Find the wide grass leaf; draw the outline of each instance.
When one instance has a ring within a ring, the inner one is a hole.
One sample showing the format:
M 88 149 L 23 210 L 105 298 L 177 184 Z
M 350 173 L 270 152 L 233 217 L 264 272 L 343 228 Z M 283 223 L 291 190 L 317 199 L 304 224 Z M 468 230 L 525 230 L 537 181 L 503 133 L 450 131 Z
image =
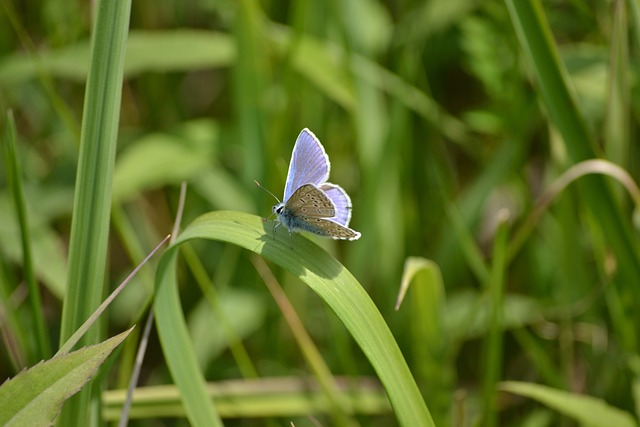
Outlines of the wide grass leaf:
M 151 31 L 138 31 L 130 32 L 127 43 L 124 73 L 128 78 L 146 71 L 166 72 L 190 70 L 231 65 L 234 59 L 235 51 L 232 38 L 225 34 L 199 30 Z M 38 53 L 40 60 L 49 73 L 53 76 L 82 81 L 86 79 L 89 66 L 89 41 L 83 41 L 75 45 L 52 51 L 43 51 Z M 0 85 L 10 86 L 37 76 L 37 63 L 31 58 L 21 53 L 6 58 L 0 65 Z
M 328 304 L 352 335 L 372 365 L 384 386 L 400 424 L 404 426 L 432 426 L 434 423 L 411 373 L 387 325 L 369 296 L 348 270 L 326 252 L 303 236 L 296 234 L 291 239 L 282 226 L 274 238 L 271 223 L 265 223 L 260 217 L 238 212 L 218 211 L 202 215 L 190 224 L 166 252 L 160 262 L 156 279 L 156 301 L 154 307 L 158 331 L 166 360 L 173 377 L 180 390 L 189 419 L 195 425 L 207 425 L 207 412 L 212 411 L 205 385 L 186 326 L 182 311 L 176 280 L 176 258 L 178 245 L 193 239 L 217 240 L 234 244 L 254 252 L 290 272 L 306 284 Z
M 51 425 L 65 400 L 79 391 L 116 347 L 127 337 L 133 328 L 132 328 L 99 344 L 87 347 L 74 352 L 54 357 L 20 373 L 0 386 L 0 425 L 7 426 L 30 426 L 34 427 Z
M 625 427 L 636 427 L 637 423 L 629 413 L 609 405 L 603 400 L 589 396 L 576 394 L 537 384 L 521 382 L 503 382 L 498 386 L 501 390 L 533 399 L 573 419 L 584 426 L 595 427 L 606 427 L 610 426 Z

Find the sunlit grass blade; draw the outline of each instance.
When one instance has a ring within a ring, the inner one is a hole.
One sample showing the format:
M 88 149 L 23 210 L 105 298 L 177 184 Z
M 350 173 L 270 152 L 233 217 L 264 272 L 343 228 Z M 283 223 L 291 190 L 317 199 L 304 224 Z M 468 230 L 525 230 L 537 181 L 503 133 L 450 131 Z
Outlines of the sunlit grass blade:
M 91 314 L 102 301 L 103 295 L 111 203 L 111 192 L 118 130 L 125 50 L 131 5 L 131 0 L 117 1 L 100 0 L 96 5 L 90 69 L 86 88 L 81 137 L 69 249 L 69 272 L 67 290 L 63 306 L 60 344 L 64 343 Z M 89 417 L 91 389 L 90 384 L 66 403 L 58 420 L 59 425 L 89 425 L 89 419 L 97 420 L 97 416 Z M 99 342 L 100 328 L 94 326 L 81 341 L 86 344 Z M 94 410 L 98 410 L 98 405 L 93 405 Z
M 7 176 L 7 180 L 12 191 L 14 205 L 16 210 L 16 215 L 19 225 L 22 249 L 23 269 L 26 283 L 29 291 L 28 295 L 34 322 L 36 348 L 36 352 L 29 354 L 29 359 L 32 364 L 51 355 L 51 347 L 44 318 L 40 292 L 36 280 L 33 262 L 30 231 L 22 180 L 22 172 L 19 158 L 17 153 L 15 121 L 12 112 L 8 112 L 5 124 L 6 130 L 3 140 L 5 165 Z
M 155 308 L 157 329 L 172 376 L 182 393 L 184 405 L 190 420 L 195 425 L 210 425 L 215 422 L 214 412 L 207 397 L 205 383 L 196 361 L 192 344 L 186 328 L 176 281 L 176 252 L 181 243 L 194 239 L 209 239 L 232 243 L 254 252 L 282 267 L 301 279 L 328 304 L 352 335 L 369 360 L 384 385 L 399 422 L 404 426 L 433 426 L 433 421 L 402 355 L 388 327 L 370 298 L 350 273 L 333 258 L 303 236 L 295 235 L 292 244 L 287 233 L 282 230 L 273 238 L 271 226 L 258 217 L 238 212 L 219 211 L 203 215 L 190 224 L 163 257 L 159 265 L 156 283 L 156 299 Z

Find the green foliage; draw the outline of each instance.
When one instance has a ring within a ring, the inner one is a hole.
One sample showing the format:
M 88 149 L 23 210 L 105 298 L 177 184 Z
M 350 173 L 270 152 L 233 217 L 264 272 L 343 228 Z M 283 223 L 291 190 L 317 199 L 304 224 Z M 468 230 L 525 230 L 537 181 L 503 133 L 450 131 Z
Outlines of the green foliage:
M 640 6 L 635 2 L 448 1 L 242 2 L 101 2 L 90 3 L 52 1 L 40 8 L 0 2 L 0 108 L 16 117 L 1 122 L 3 169 L 0 179 L 0 380 L 52 363 L 50 344 L 67 340 L 106 295 L 174 227 L 180 182 L 188 182 L 182 228 L 168 253 L 151 261 L 86 335 L 85 346 L 137 323 L 151 310 L 157 318 L 132 404 L 132 425 L 155 425 L 161 417 L 180 417 L 195 425 L 306 425 L 311 415 L 324 425 L 414 425 L 434 423 L 438 425 L 526 425 L 567 423 L 635 424 L 639 410 L 640 251 L 634 183 L 639 178 L 637 62 L 640 45 Z M 353 200 L 352 226 L 363 234 L 356 242 L 339 242 L 289 235 L 254 216 L 269 214 L 273 199 L 252 183 L 256 180 L 280 197 L 295 136 L 307 126 L 321 139 L 332 162 L 331 180 L 347 189 Z M 60 426 L 118 420 L 136 356 L 139 327 L 94 383 L 64 405 Z M 255 259 L 270 261 L 274 277 L 266 276 Z M 584 419 L 585 405 L 598 408 L 598 418 Z M 582 162 L 596 157 L 617 164 L 618 170 L 603 163 Z M 403 303 L 394 311 L 401 285 Z M 276 283 L 285 296 L 271 294 Z
M 53 424 L 64 402 L 72 395 L 78 392 L 89 380 L 94 374 L 98 368 L 118 345 L 123 342 L 132 330 L 128 330 L 101 343 L 69 353 L 59 355 L 23 371 L 0 386 L 0 423 L 5 426 L 45 426 Z
M 634 427 L 638 425 L 631 414 L 606 404 L 602 399 L 566 392 L 537 384 L 517 382 L 505 382 L 500 384 L 500 389 L 515 394 L 536 400 L 572 418 L 582 425 L 591 427 L 616 425 L 622 427 Z
M 184 231 L 160 261 L 156 282 L 155 314 L 163 350 L 173 377 L 180 389 L 189 419 L 195 425 L 212 425 L 216 423 L 215 416 L 206 413 L 210 407 L 203 378 L 199 370 L 182 313 L 176 279 L 176 246 L 192 239 L 208 239 L 225 241 L 255 252 L 282 267 L 303 281 L 323 299 L 349 331 L 371 363 L 386 389 L 397 416 L 402 425 L 434 425 L 408 368 L 385 322 L 364 290 L 346 269 L 319 247 L 301 237 L 291 240 L 282 226 L 274 239 L 260 218 L 236 212 L 217 211 L 197 218 Z

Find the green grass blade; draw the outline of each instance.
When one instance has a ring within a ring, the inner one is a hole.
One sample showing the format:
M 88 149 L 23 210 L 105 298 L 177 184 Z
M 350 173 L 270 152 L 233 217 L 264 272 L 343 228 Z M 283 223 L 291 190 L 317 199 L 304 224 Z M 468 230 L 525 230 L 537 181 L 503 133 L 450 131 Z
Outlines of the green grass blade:
M 551 120 L 562 136 L 570 160 L 574 163 L 595 157 L 594 144 L 567 84 L 567 73 L 559 58 L 550 30 L 539 1 L 535 0 L 505 0 L 521 45 L 531 67 L 543 101 Z M 614 252 L 619 270 L 619 283 L 635 283 L 640 275 L 640 249 L 629 219 L 623 215 L 618 204 L 604 179 L 599 176 L 586 177 L 579 185 L 585 200 L 594 218 L 598 220 Z M 627 286 L 621 289 L 629 300 L 640 301 L 640 286 Z M 636 339 L 627 350 L 637 351 L 638 343 Z M 639 311 L 635 310 L 635 318 L 629 320 L 636 323 L 640 320 Z
M 244 155 L 243 162 L 245 166 L 243 169 L 245 181 L 249 182 L 256 177 L 262 177 L 264 168 L 264 149 L 265 111 L 262 105 L 263 101 L 259 96 L 265 89 L 265 75 L 268 65 L 264 53 L 263 36 L 260 32 L 263 17 L 256 1 L 246 1 L 238 4 L 237 16 L 234 29 L 237 42 L 237 57 L 234 65 L 236 102 L 239 137 L 242 142 Z
M 571 393 L 538 384 L 522 382 L 504 382 L 499 385 L 501 390 L 533 399 L 573 419 L 581 425 L 594 427 L 599 426 L 637 427 L 637 423 L 629 413 L 609 405 L 604 400 L 589 396 Z
M 176 250 L 181 243 L 194 239 L 209 239 L 232 243 L 254 252 L 294 274 L 320 296 L 332 309 L 350 332 L 376 371 L 386 390 L 400 424 L 404 426 L 430 426 L 434 423 L 402 355 L 388 327 L 370 298 L 358 282 L 341 264 L 303 236 L 295 235 L 291 243 L 287 233 L 281 229 L 274 241 L 270 225 L 258 217 L 238 212 L 219 211 L 203 215 L 189 225 L 161 259 L 156 280 L 156 297 L 155 310 L 157 327 L 166 359 L 174 380 L 180 389 L 189 419 L 195 425 L 211 425 L 215 417 L 206 393 L 204 380 L 198 366 L 185 324 L 176 283 Z
M 564 138 L 569 154 L 573 161 L 584 160 L 595 155 L 590 135 L 567 84 L 567 73 L 561 62 L 553 41 L 553 37 L 544 16 L 542 8 L 537 0 L 518 1 L 506 0 L 518 38 L 528 60 L 528 64 L 532 67 L 543 100 L 553 122 Z
M 608 105 L 605 126 L 605 149 L 607 153 L 608 159 L 622 166 L 629 166 L 630 138 L 629 118 L 630 114 L 630 97 L 631 89 L 628 75 L 630 70 L 627 34 L 629 30 L 627 24 L 626 3 L 621 1 L 613 3 L 613 24 L 611 30 L 611 57 L 608 82 Z
M 278 376 L 256 379 L 227 380 L 207 383 L 207 391 L 210 398 L 214 400 L 221 415 L 227 418 L 243 419 L 248 418 L 277 417 L 288 419 L 328 411 L 330 404 L 319 389 L 319 385 L 309 378 L 283 377 Z M 338 387 L 335 398 L 347 403 L 355 413 L 369 415 L 388 414 L 390 410 L 389 401 L 381 386 L 372 378 L 335 377 Z M 180 398 L 180 390 L 174 385 L 143 386 L 135 389 L 130 418 L 156 420 L 160 417 L 184 417 L 185 411 Z M 120 416 L 126 396 L 126 389 L 103 391 L 103 417 L 105 421 L 117 421 Z
M 425 399 L 429 406 L 437 425 L 445 425 L 450 418 L 455 372 L 454 366 L 450 363 L 451 347 L 451 334 L 444 324 L 446 304 L 445 289 L 440 269 L 437 264 L 428 259 L 417 257 L 409 257 L 405 262 L 398 299 L 396 305 L 398 311 L 410 285 L 412 294 L 408 302 L 411 318 L 409 324 L 411 329 L 413 366 L 416 378 L 421 387 L 426 388 Z
M 7 180 L 12 191 L 17 218 L 19 223 L 22 252 L 24 276 L 29 290 L 29 300 L 33 316 L 37 350 L 30 358 L 31 363 L 50 357 L 51 353 L 51 347 L 47 330 L 42 311 L 42 305 L 40 293 L 36 280 L 33 262 L 30 231 L 22 180 L 22 174 L 20 162 L 17 154 L 15 121 L 13 115 L 10 111 L 7 116 L 5 139 L 4 143 L 5 151 L 5 165 L 7 176 Z
M 158 333 L 163 349 L 164 356 L 173 378 L 179 389 L 184 408 L 190 423 L 195 426 L 222 426 L 222 422 L 206 393 L 205 381 L 200 372 L 195 351 L 190 342 L 190 338 L 186 323 L 184 319 L 177 286 L 175 282 L 176 259 L 175 246 L 171 246 L 162 258 L 159 264 L 156 277 L 156 294 L 154 309 Z
M 494 239 L 492 257 L 492 265 L 487 290 L 489 296 L 491 309 L 488 334 L 485 342 L 484 361 L 483 408 L 484 426 L 490 426 L 497 425 L 496 384 L 501 375 L 503 356 L 504 312 L 504 303 L 505 273 L 507 266 L 507 244 L 509 221 L 508 210 L 498 211 L 498 227 Z
M 105 0 L 98 2 L 92 42 L 92 57 L 85 95 L 85 99 L 70 241 L 68 284 L 63 309 L 60 343 L 64 343 L 101 303 L 104 291 L 104 279 L 109 227 L 109 216 L 111 205 L 112 176 L 114 167 L 124 63 L 124 56 L 131 5 L 131 1 L 114 2 Z M 59 419 L 59 425 L 89 425 L 89 398 L 91 390 L 89 386 L 65 405 Z M 85 335 L 84 344 L 99 342 L 99 328 L 94 328 Z

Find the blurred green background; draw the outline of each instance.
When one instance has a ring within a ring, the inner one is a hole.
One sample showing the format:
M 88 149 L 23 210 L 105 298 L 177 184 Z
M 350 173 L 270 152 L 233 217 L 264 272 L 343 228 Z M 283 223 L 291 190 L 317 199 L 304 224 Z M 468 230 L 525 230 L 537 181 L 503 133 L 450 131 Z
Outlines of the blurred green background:
M 294 140 L 303 127 L 309 127 L 323 143 L 332 162 L 330 181 L 345 187 L 353 201 L 352 227 L 363 234 L 355 243 L 313 239 L 339 259 L 364 286 L 394 333 L 437 425 L 473 425 L 482 414 L 487 366 L 498 360 L 498 380 L 528 381 L 599 398 L 627 412 L 638 413 L 638 330 L 640 285 L 637 230 L 631 226 L 635 204 L 617 180 L 594 178 L 562 190 L 546 210 L 531 219 L 541 194 L 574 163 L 596 156 L 616 163 L 637 181 L 639 160 L 637 147 L 639 14 L 638 1 L 533 1 L 558 57 L 561 74 L 575 104 L 553 104 L 559 91 L 544 75 L 555 63 L 537 53 L 526 18 L 513 2 L 457 0 L 405 1 L 199 1 L 137 0 L 132 4 L 115 167 L 107 281 L 112 290 L 172 228 L 181 180 L 189 183 L 183 225 L 211 210 L 234 210 L 269 216 L 274 200 L 252 182 L 256 179 L 280 197 Z M 0 109 L 15 114 L 34 262 L 52 347 L 58 340 L 66 276 L 68 247 L 93 10 L 90 2 L 54 0 L 21 2 L 0 0 Z M 185 251 L 180 276 L 182 305 L 207 380 L 241 379 L 245 374 L 218 323 L 221 312 L 242 342 L 260 377 L 307 377 L 309 370 L 280 311 L 245 251 L 228 245 L 196 242 Z M 0 379 L 35 363 L 35 339 L 28 331 L 33 316 L 25 300 L 18 226 L 5 172 L 0 175 L 0 278 L 4 331 L 0 362 Z M 368 362 L 330 310 L 292 275 L 273 269 L 333 374 L 355 378 L 375 376 Z M 110 336 L 143 319 L 153 287 L 153 269 L 148 266 L 110 308 L 103 332 Z M 502 425 L 573 425 L 567 418 L 539 403 L 497 391 L 491 407 Z M 495 232 L 504 209 L 509 215 L 500 347 L 490 346 L 490 301 Z M 427 289 L 411 288 L 400 311 L 393 310 L 408 257 L 430 258 L 442 272 L 442 296 L 430 296 Z M 153 332 L 140 385 L 172 384 L 157 338 Z M 102 384 L 106 390 L 126 387 L 135 351 L 135 341 L 119 354 Z M 229 426 L 314 425 L 306 416 L 265 417 L 226 418 Z M 388 406 L 355 417 L 362 426 L 387 426 L 397 422 Z M 131 425 L 187 425 L 186 420 L 156 416 Z M 216 295 L 203 298 L 202 276 L 210 279 Z M 584 138 L 571 136 L 571 125 L 584 130 Z M 17 361 L 5 349 L 18 347 Z M 14 331 L 8 316 L 23 327 Z M 318 413 L 318 423 L 332 425 Z

